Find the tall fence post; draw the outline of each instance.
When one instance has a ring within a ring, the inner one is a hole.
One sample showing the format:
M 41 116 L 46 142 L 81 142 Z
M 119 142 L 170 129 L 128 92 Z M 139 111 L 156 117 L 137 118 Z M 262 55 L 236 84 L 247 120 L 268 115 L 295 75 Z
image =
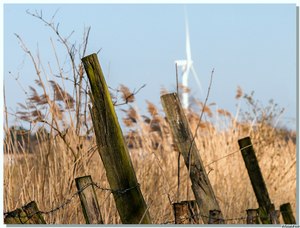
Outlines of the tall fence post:
M 285 203 L 287 204 L 282 204 L 280 207 L 280 209 L 283 219 L 286 225 L 287 224 L 296 224 L 296 221 L 294 216 L 293 215 L 290 203 Z
M 198 150 L 195 144 L 196 143 L 192 143 L 193 138 L 189 125 L 183 110 L 180 103 L 177 93 L 172 93 L 161 96 L 161 101 L 175 141 L 180 152 L 183 155 L 186 166 L 189 169 L 190 166 L 190 177 L 192 184 L 192 189 L 194 193 L 201 214 L 209 216 L 209 210 L 216 210 L 220 211 L 220 209 L 212 188 L 206 172 L 201 158 Z M 204 217 L 202 219 L 205 224 L 208 224 L 208 218 Z M 220 213 L 220 218 L 223 218 L 221 211 Z M 192 148 L 190 147 L 193 144 Z
M 89 106 L 97 142 L 98 150 L 105 168 L 108 181 L 113 190 L 132 189 L 123 194 L 116 192 L 113 193 L 117 209 L 123 224 L 138 224 L 147 208 L 147 207 L 140 189 L 127 147 L 123 136 L 105 80 L 98 60 L 97 54 L 93 54 L 82 58 L 82 61 L 91 86 L 91 90 L 89 94 L 93 107 Z M 151 223 L 150 214 L 148 210 L 143 219 L 142 224 L 147 224 Z
M 267 189 L 257 160 L 254 150 L 252 146 L 250 137 L 245 137 L 245 138 L 238 140 L 239 146 L 241 150 L 242 155 L 252 184 L 259 206 L 267 209 L 268 207 L 271 203 Z
M 101 214 L 99 205 L 94 187 L 92 184 L 92 180 L 90 175 L 82 177 L 80 177 L 75 179 L 76 185 L 78 190 L 88 184 L 91 184 L 91 185 L 81 191 L 79 194 L 80 199 L 85 219 L 87 224 L 103 224 L 103 222 Z

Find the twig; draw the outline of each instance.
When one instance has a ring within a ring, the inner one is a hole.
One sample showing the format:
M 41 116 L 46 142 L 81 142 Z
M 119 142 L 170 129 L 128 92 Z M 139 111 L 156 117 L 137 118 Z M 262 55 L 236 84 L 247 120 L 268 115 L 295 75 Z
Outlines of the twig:
M 143 220 L 145 216 L 151 205 L 153 201 L 152 199 L 151 201 L 147 207 L 139 223 L 140 225 Z
M 134 92 L 132 93 L 126 97 L 125 102 L 120 104 L 116 104 L 117 101 L 116 100 L 113 104 L 114 106 L 118 106 L 123 105 L 128 103 L 128 99 L 132 96 L 136 95 L 140 90 L 146 86 L 146 84 L 145 84 L 139 88 L 136 92 L 132 91 Z M 122 92 L 125 96 L 126 94 L 124 92 L 117 89 L 114 89 L 108 86 L 108 88 L 109 88 L 117 92 Z
M 213 75 L 214 71 L 214 67 L 211 73 L 211 77 L 210 84 L 208 90 L 206 99 L 202 109 L 202 112 L 197 126 L 195 131 L 195 135 L 193 137 L 189 151 L 188 155 L 189 157 L 189 163 L 188 172 L 188 176 L 190 176 L 191 158 L 191 150 L 193 146 L 195 139 L 197 135 L 198 128 L 199 128 L 204 111 L 209 95 L 212 83 Z M 188 198 L 188 190 L 189 182 L 189 178 L 187 178 L 187 200 Z

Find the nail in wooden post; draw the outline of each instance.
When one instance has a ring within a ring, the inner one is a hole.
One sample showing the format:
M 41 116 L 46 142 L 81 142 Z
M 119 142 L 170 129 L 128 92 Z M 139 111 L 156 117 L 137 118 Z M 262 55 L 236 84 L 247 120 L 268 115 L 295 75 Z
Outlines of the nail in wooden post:
M 294 215 L 293 215 L 290 203 L 285 203 L 287 204 L 283 204 L 280 206 L 280 210 L 285 224 L 296 224 L 296 221 Z
M 22 207 L 23 211 L 28 215 L 32 214 L 38 211 L 39 211 L 38 207 L 35 201 L 33 201 Z M 32 224 L 46 224 L 46 222 L 43 217 L 41 213 L 39 212 L 27 218 L 29 218 L 29 223 Z
M 123 224 L 138 224 L 146 211 L 147 207 L 137 180 L 130 156 L 115 111 L 103 73 L 98 60 L 97 54 L 93 54 L 82 58 L 83 64 L 90 83 L 91 90 L 89 94 L 93 107 L 89 106 L 97 142 L 98 150 L 99 153 L 106 171 L 107 178 L 111 189 L 116 190 L 120 190 L 131 189 L 120 195 L 118 192 L 113 192 L 116 206 Z M 150 224 L 151 220 L 149 211 L 147 211 L 141 223 L 144 224 Z
M 257 209 L 248 209 L 247 211 L 246 209 L 247 215 L 247 224 L 260 224 L 259 221 L 258 216 L 257 218 L 258 212 L 257 214 Z
M 86 222 L 86 224 L 103 224 L 103 222 L 101 214 L 100 209 L 95 190 L 93 185 L 89 185 L 89 186 L 80 192 L 79 195 L 84 215 Z M 92 180 L 90 175 L 82 177 L 80 177 L 75 179 L 76 185 L 78 190 L 85 186 L 86 185 L 92 183 Z
M 258 163 L 254 150 L 251 144 L 251 140 L 249 136 L 239 140 L 238 141 L 244 161 L 254 190 L 259 206 L 267 208 L 271 203 L 267 189 L 259 166 Z
M 208 224 L 224 224 L 224 221 L 222 217 L 221 216 L 221 211 L 217 210 L 210 210 L 209 213 L 209 220 Z
M 168 121 L 175 141 L 178 149 L 183 156 L 187 168 L 191 167 L 190 168 L 190 177 L 192 184 L 192 188 L 201 214 L 208 216 L 210 210 L 220 210 L 218 203 L 215 196 L 206 172 L 201 158 L 198 150 L 194 141 L 192 148 L 191 147 L 193 139 L 193 136 L 189 127 L 189 124 L 182 108 L 177 93 L 172 93 L 161 96 L 161 101 Z M 203 222 L 206 224 L 208 223 L 208 218 L 202 217 Z M 191 156 L 189 157 L 189 152 L 191 152 Z M 221 219 L 222 217 L 222 213 L 220 213 Z M 192 164 L 189 167 L 189 162 Z M 191 157 L 191 161 L 189 161 L 190 158 Z

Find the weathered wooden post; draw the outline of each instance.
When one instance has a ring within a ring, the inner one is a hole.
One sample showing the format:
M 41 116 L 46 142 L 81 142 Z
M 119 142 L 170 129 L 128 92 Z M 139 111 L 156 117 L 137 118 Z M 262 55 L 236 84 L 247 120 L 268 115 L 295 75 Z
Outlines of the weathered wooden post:
M 269 204 L 271 205 L 268 205 L 267 209 L 268 213 L 268 217 L 269 215 L 270 217 L 271 224 L 280 224 L 279 221 L 280 211 L 276 210 L 275 211 L 275 207 L 274 204 Z
M 32 201 L 26 205 L 22 207 L 23 211 L 25 212 L 27 216 L 32 214 L 38 211 L 39 211 L 38 207 L 35 201 Z M 29 223 L 34 224 L 46 224 L 46 222 L 43 217 L 41 213 L 39 212 L 27 218 L 29 218 Z
M 260 224 L 258 218 L 258 214 L 257 209 L 248 209 L 247 211 L 246 209 L 247 215 L 247 224 Z
M 259 207 L 257 210 L 259 216 L 262 223 L 265 224 L 271 224 L 271 221 L 268 215 L 267 211 L 265 207 Z
M 80 177 L 75 179 L 76 185 L 78 190 L 82 188 L 88 184 L 92 185 L 89 186 L 79 193 L 79 195 L 83 211 L 85 219 L 87 224 L 103 224 L 103 222 L 101 214 L 100 209 L 95 190 L 93 185 L 91 184 L 92 180 L 90 175 L 82 177 Z
M 22 209 L 18 208 L 17 209 L 11 212 L 11 214 L 6 215 L 4 219 L 4 224 L 29 224 L 28 219 L 28 217 L 15 217 L 18 216 L 26 216 L 26 215 L 23 211 Z M 15 215 L 17 216 L 12 216 Z
M 195 217 L 187 218 L 195 214 L 197 214 L 197 205 L 195 200 L 190 200 L 192 201 L 182 201 L 179 203 L 175 203 L 173 204 L 173 208 L 175 220 L 179 220 L 174 222 L 176 223 L 174 224 L 198 224 L 198 216 L 193 216 Z M 183 219 L 186 218 L 188 219 Z
M 290 203 L 285 203 L 287 204 L 283 204 L 280 206 L 280 210 L 285 224 L 296 224 L 296 221 L 294 216 L 293 215 Z
M 256 196 L 259 207 L 263 207 L 267 209 L 268 211 L 268 207 L 271 203 L 267 189 L 257 160 L 254 150 L 252 146 L 250 137 L 245 137 L 245 138 L 238 140 L 239 145 L 245 164 L 246 167 Z
M 221 211 L 219 210 L 210 210 L 209 213 L 209 220 L 208 224 L 224 224 L 224 221 L 221 215 Z
M 138 224 L 147 208 L 147 207 L 138 184 L 136 176 L 123 136 L 105 80 L 96 53 L 82 58 L 82 61 L 86 72 L 90 82 L 91 90 L 89 94 L 93 107 L 89 107 L 92 118 L 95 133 L 97 141 L 98 150 L 105 168 L 107 177 L 111 188 L 115 190 L 128 189 L 132 189 L 123 194 L 113 193 L 116 204 L 116 206 L 123 224 Z M 150 215 L 148 211 L 147 212 L 143 219 L 142 224 L 147 224 L 151 223 Z
M 218 203 L 215 196 L 206 172 L 201 158 L 198 150 L 194 142 L 192 144 L 193 136 L 189 127 L 189 124 L 182 108 L 177 93 L 172 93 L 161 96 L 161 101 L 175 141 L 179 152 L 183 155 L 186 166 L 189 169 L 190 166 L 190 177 L 192 184 L 192 189 L 194 193 L 201 214 L 208 216 L 210 210 L 220 210 Z M 205 224 L 208 224 L 208 218 L 204 217 L 202 219 Z M 220 218 L 223 218 L 221 211 L 220 213 Z

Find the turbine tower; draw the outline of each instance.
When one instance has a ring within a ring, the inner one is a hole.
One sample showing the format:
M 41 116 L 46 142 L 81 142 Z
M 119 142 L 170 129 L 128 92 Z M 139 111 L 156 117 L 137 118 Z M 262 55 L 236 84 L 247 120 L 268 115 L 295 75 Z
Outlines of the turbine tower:
M 187 59 L 185 60 L 176 60 L 175 63 L 177 63 L 177 66 L 181 66 L 182 68 L 182 86 L 185 88 L 189 87 L 188 86 L 188 78 L 190 70 L 192 71 L 192 75 L 193 74 L 201 92 L 203 95 L 202 87 L 200 82 L 193 67 L 193 62 L 191 58 L 191 50 L 190 46 L 189 33 L 188 23 L 187 12 L 185 8 L 186 29 L 186 51 Z M 182 96 L 182 104 L 184 109 L 187 109 L 189 106 L 188 97 L 188 93 L 187 91 L 183 91 Z

